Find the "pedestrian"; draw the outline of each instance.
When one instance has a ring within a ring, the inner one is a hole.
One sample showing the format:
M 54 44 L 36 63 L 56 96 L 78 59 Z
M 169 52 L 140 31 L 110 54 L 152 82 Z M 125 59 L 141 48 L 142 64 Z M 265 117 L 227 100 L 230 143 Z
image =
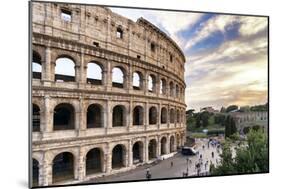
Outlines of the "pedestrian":
M 202 159 L 202 154 L 200 154 L 200 159 Z
M 207 161 L 205 164 L 205 170 L 207 170 Z
M 150 173 L 150 169 L 148 167 L 146 170 L 146 174 L 149 174 Z
M 205 149 L 205 145 L 202 146 L 203 150 Z
M 212 157 L 213 159 L 214 157 L 214 152 L 211 153 Z
M 173 161 L 171 161 L 171 167 L 173 167 Z

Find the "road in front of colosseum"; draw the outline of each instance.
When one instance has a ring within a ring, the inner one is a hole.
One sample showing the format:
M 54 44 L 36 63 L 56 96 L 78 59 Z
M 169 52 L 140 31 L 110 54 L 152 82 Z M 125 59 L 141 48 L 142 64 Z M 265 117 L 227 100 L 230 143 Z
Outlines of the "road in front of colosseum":
M 153 164 L 140 166 L 133 170 L 117 174 L 94 179 L 87 181 L 86 183 L 112 182 L 117 181 L 143 180 L 147 179 L 146 178 L 146 171 L 148 167 L 151 174 L 151 179 L 171 178 L 176 177 L 182 177 L 184 172 L 186 172 L 188 166 L 189 171 L 188 175 L 193 176 L 197 175 L 197 170 L 196 172 L 195 164 L 199 162 L 199 156 L 201 155 L 195 156 L 185 156 L 179 152 L 174 156 L 168 159 L 160 161 L 159 163 L 152 165 Z M 219 153 L 221 153 L 221 150 L 218 152 L 216 148 L 211 146 L 208 149 L 208 139 L 200 139 L 196 141 L 197 149 L 202 156 L 203 162 L 201 170 L 201 173 L 209 171 L 210 161 L 216 166 L 217 162 L 219 162 L 220 156 L 219 158 Z M 187 157 L 191 160 L 187 166 Z M 205 170 L 205 162 L 207 161 L 209 162 Z M 212 158 L 212 152 L 214 152 L 214 158 Z M 173 166 L 171 166 L 171 162 L 173 162 Z M 203 145 L 206 147 L 203 149 Z

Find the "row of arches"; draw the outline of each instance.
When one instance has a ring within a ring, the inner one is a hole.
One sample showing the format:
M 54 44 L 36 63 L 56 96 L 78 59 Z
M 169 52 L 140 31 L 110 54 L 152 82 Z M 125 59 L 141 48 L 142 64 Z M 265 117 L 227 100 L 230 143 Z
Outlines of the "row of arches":
M 158 144 L 156 139 L 150 139 L 148 145 L 147 149 L 145 149 L 144 142 L 139 140 L 135 141 L 130 149 L 132 153 L 131 154 L 124 144 L 118 144 L 113 147 L 111 151 L 111 156 L 105 157 L 106 155 L 103 149 L 99 147 L 95 147 L 89 150 L 86 154 L 84 160 L 85 158 L 85 175 L 87 176 L 95 174 L 102 173 L 106 171 L 106 158 L 111 158 L 111 169 L 118 169 L 129 166 L 127 160 L 128 155 L 132 154 L 132 164 L 137 164 L 141 163 L 145 161 L 145 150 L 148 150 L 148 160 L 154 160 L 157 156 L 157 149 L 160 144 L 160 152 L 158 152 L 159 155 L 163 155 L 169 153 L 176 152 L 176 147 L 180 145 L 179 136 L 177 136 L 177 145 L 175 142 L 175 136 L 173 135 L 169 137 L 170 143 L 168 148 L 167 138 L 168 137 L 164 136 L 160 139 L 160 143 Z M 52 166 L 52 183 L 56 183 L 69 180 L 73 180 L 75 177 L 75 160 L 77 157 L 71 152 L 66 151 L 58 154 L 54 157 L 51 164 Z M 33 186 L 38 186 L 39 182 L 39 177 L 40 165 L 37 159 L 33 158 Z
M 60 56 L 56 59 L 55 64 L 54 74 L 55 74 L 54 80 L 57 82 L 73 82 L 77 81 L 76 76 L 75 63 L 74 59 L 69 56 L 63 55 L 65 56 Z M 152 93 L 157 93 L 157 78 L 155 74 L 149 74 L 146 79 L 144 75 L 141 71 L 134 71 L 132 77 L 132 86 L 134 90 L 144 90 L 144 83 L 147 79 L 147 90 Z M 105 81 L 104 75 L 105 69 L 102 63 L 96 62 L 90 62 L 87 64 L 86 83 L 94 85 L 103 85 Z M 164 95 L 168 95 L 178 98 L 184 96 L 184 89 L 177 84 L 173 81 L 167 82 L 165 78 L 161 78 L 159 81 L 159 93 Z M 126 69 L 121 66 L 116 66 L 112 68 L 112 76 L 111 78 L 112 82 L 112 86 L 118 88 L 125 88 L 127 77 Z M 42 63 L 41 56 L 35 51 L 33 51 L 32 67 L 33 75 L 33 79 L 42 79 Z
M 75 129 L 75 111 L 74 107 L 70 104 L 66 103 L 61 103 L 56 105 L 53 111 L 53 130 L 64 130 Z M 182 123 L 184 113 L 178 109 L 170 108 L 169 111 L 166 107 L 162 107 L 160 112 L 160 114 L 155 106 L 151 106 L 148 111 L 148 124 L 151 125 L 158 124 L 159 121 L 161 124 L 174 123 Z M 103 106 L 99 104 L 92 104 L 88 106 L 87 111 L 86 128 L 103 128 L 105 125 L 105 112 Z M 115 105 L 112 110 L 112 127 L 121 127 L 127 125 L 127 117 L 128 111 L 124 105 Z M 134 107 L 132 114 L 132 125 L 138 126 L 145 125 L 144 120 L 145 112 L 143 107 L 139 105 Z M 39 107 L 37 104 L 33 104 L 33 132 L 40 132 L 40 122 L 41 112 Z M 160 116 L 160 120 L 158 121 L 158 116 Z

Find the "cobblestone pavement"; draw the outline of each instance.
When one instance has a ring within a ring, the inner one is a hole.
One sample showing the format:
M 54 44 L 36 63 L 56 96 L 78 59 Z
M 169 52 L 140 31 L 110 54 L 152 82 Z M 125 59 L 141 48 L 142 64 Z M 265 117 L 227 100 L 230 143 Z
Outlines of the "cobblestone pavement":
M 179 152 L 174 156 L 168 159 L 163 160 L 156 164 L 144 165 L 136 168 L 136 169 L 122 173 L 117 174 L 94 179 L 87 181 L 87 183 L 109 182 L 116 181 L 144 180 L 146 179 L 146 172 L 148 167 L 151 174 L 151 179 L 169 178 L 178 177 L 182 177 L 184 172 L 185 174 L 188 166 L 188 175 L 193 176 L 197 175 L 197 171 L 194 165 L 200 161 L 200 155 L 202 155 L 201 173 L 205 173 L 208 172 L 209 168 L 211 162 L 216 166 L 220 159 L 219 154 L 222 150 L 217 150 L 217 148 L 210 145 L 208 149 L 208 139 L 197 139 L 196 142 L 196 147 L 195 149 L 199 151 L 199 155 L 189 156 L 184 156 Z M 187 157 L 191 160 L 187 164 Z M 212 157 L 212 152 L 214 152 L 214 157 Z M 205 163 L 208 161 L 208 164 Z M 205 146 L 203 149 L 203 145 Z

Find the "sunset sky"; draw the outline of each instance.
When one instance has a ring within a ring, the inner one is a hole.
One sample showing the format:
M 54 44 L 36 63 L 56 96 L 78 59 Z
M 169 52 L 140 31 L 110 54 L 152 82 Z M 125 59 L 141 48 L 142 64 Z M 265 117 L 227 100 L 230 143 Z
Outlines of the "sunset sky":
M 267 43 L 268 23 L 266 17 L 256 17 L 229 15 L 224 15 L 205 13 L 192 13 L 133 9 L 115 8 L 111 8 L 112 11 L 136 21 L 139 17 L 143 17 L 158 27 L 176 41 L 183 51 L 187 61 L 185 67 L 186 97 L 187 109 L 195 109 L 197 112 L 201 107 L 212 106 L 218 110 L 223 106 L 234 104 L 239 106 L 248 105 L 262 104 L 267 102 L 267 79 L 268 69 L 267 55 L 268 41 Z

